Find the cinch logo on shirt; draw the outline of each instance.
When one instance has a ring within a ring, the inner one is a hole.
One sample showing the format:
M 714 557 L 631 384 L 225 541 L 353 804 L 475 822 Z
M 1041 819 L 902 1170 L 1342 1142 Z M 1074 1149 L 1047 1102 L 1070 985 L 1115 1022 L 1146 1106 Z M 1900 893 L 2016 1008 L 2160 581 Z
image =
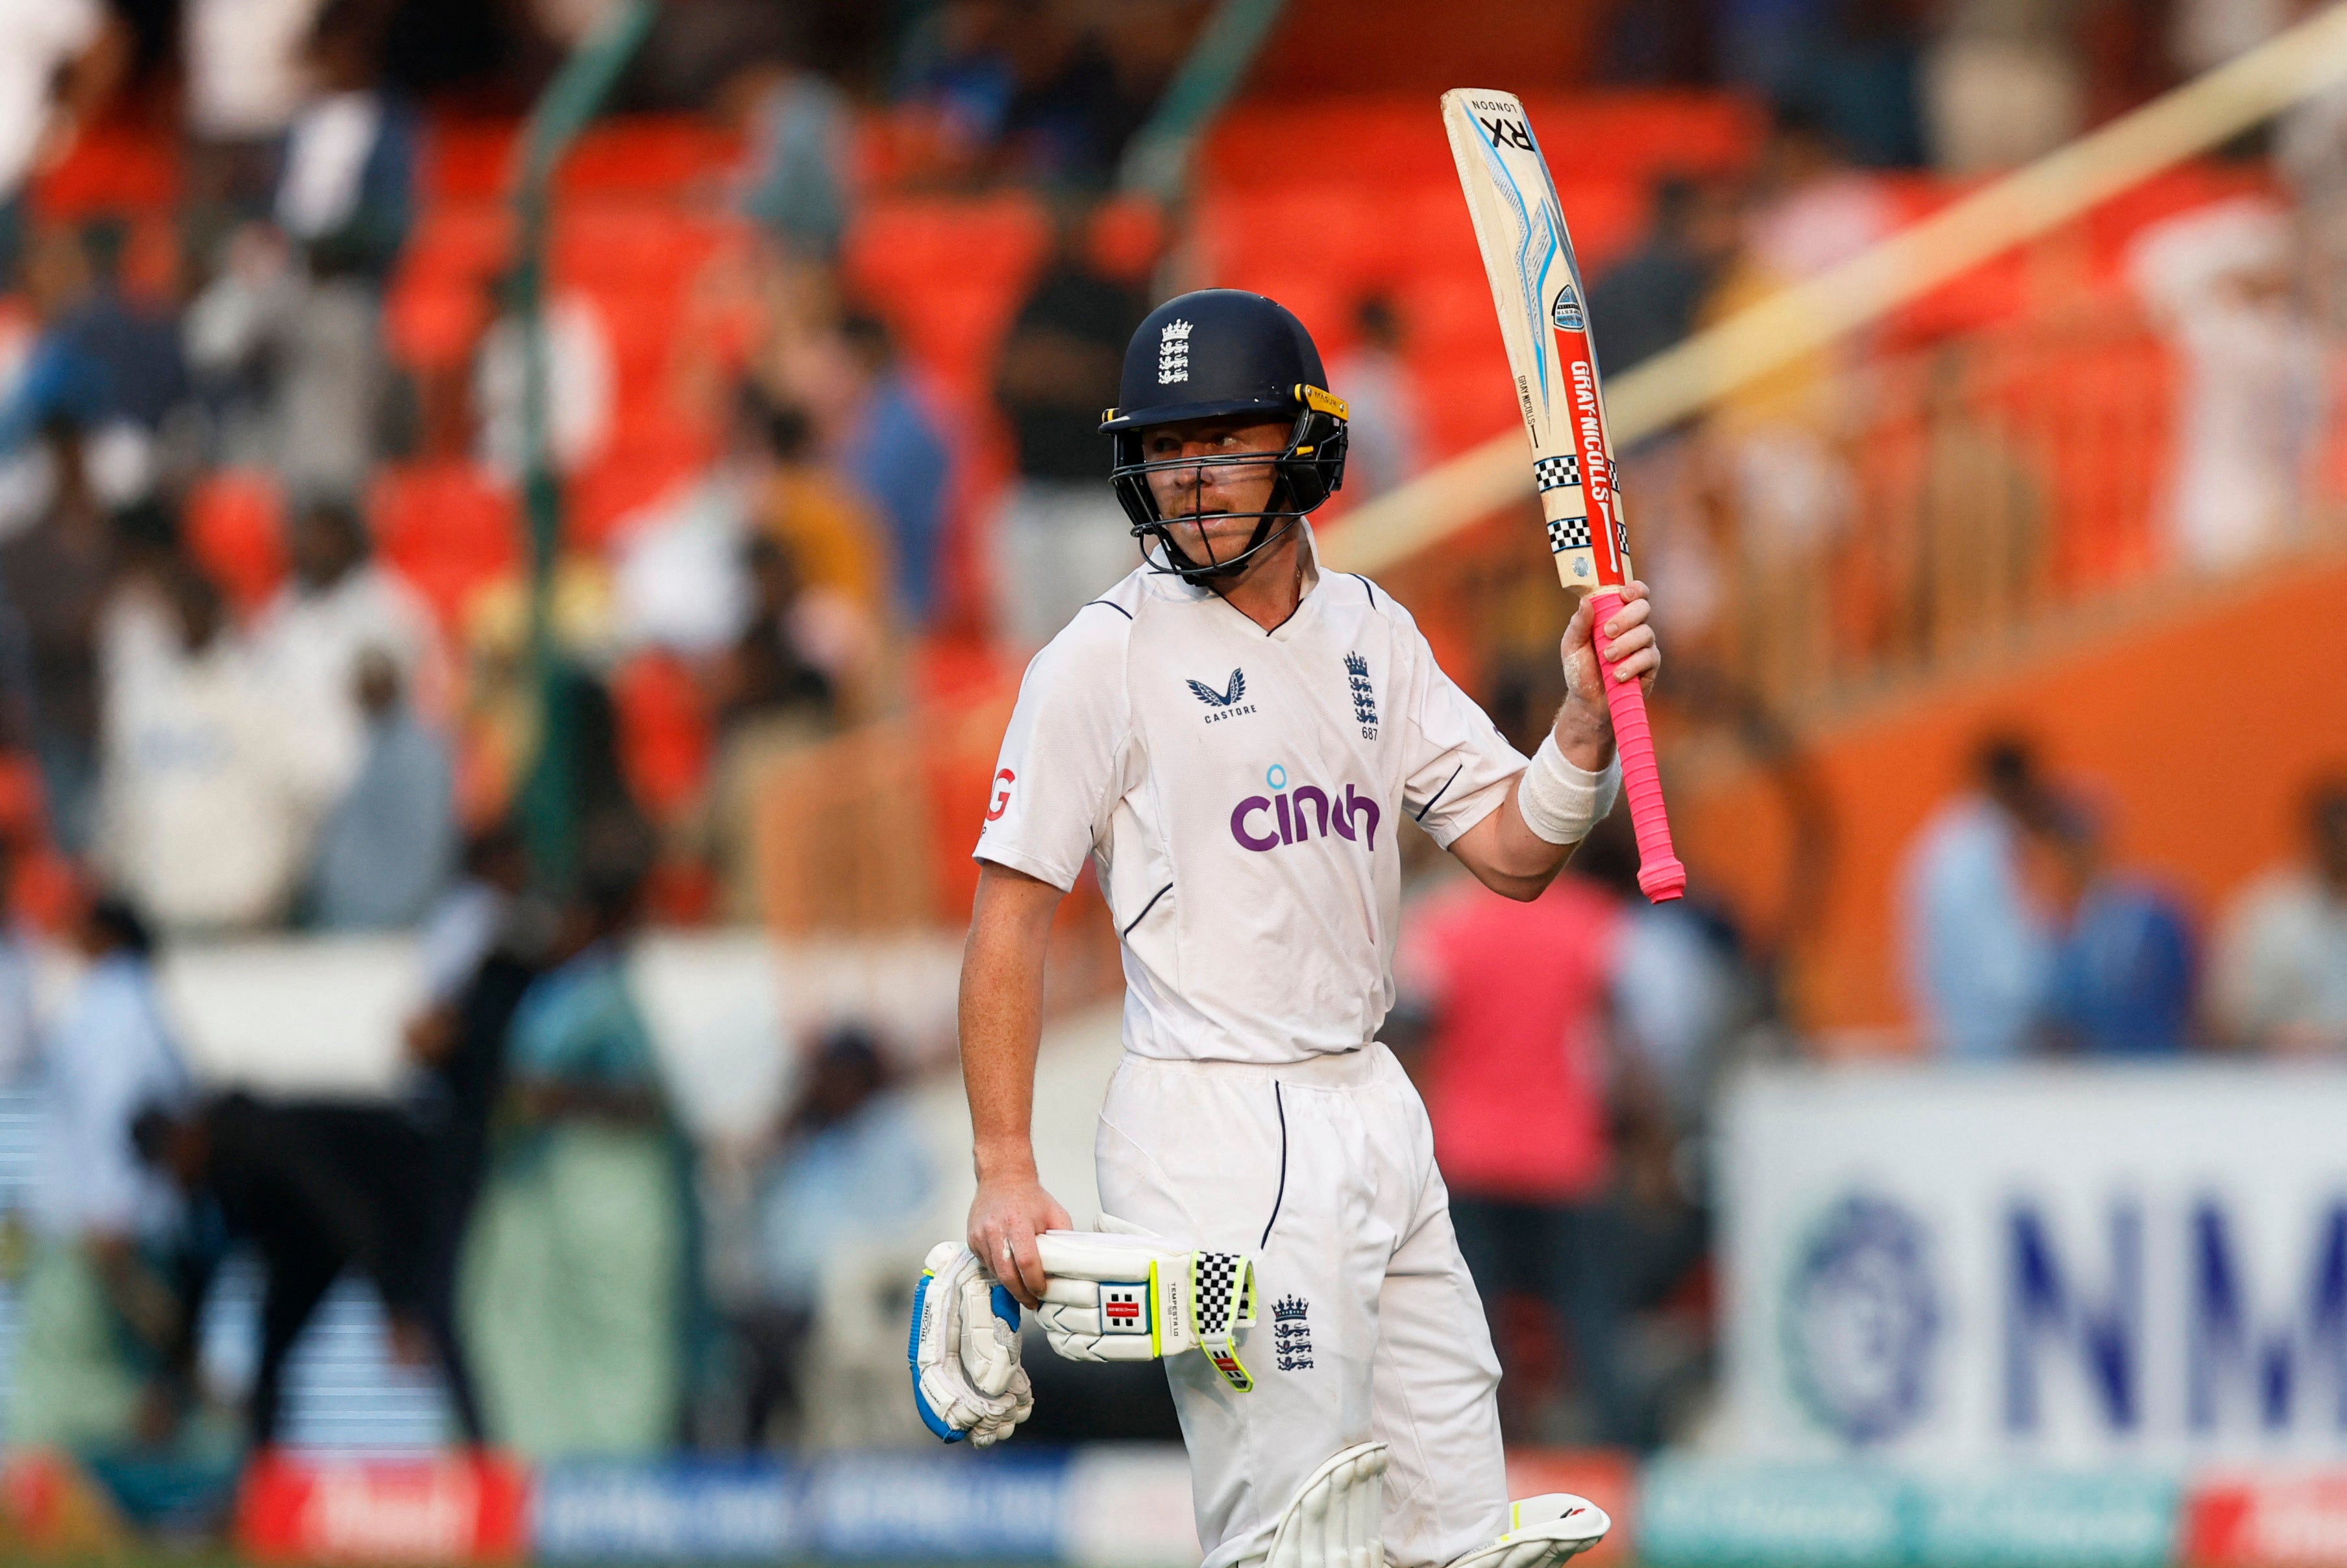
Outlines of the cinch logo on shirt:
M 1250 851 L 1262 852 L 1309 839 L 1316 829 L 1324 839 L 1331 834 L 1349 841 L 1358 841 L 1372 851 L 1381 812 L 1376 802 L 1347 783 L 1341 800 L 1314 784 L 1297 785 L 1290 792 L 1285 768 L 1274 764 L 1265 778 L 1272 795 L 1249 795 L 1235 805 L 1229 821 L 1234 840 Z

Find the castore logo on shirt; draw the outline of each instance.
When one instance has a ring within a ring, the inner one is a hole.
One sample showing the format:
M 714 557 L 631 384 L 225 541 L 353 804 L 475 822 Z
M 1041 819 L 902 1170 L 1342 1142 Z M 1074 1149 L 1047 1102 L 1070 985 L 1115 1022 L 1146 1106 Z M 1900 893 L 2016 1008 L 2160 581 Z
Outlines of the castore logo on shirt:
M 1248 795 L 1232 812 L 1229 824 L 1235 842 L 1250 851 L 1264 852 L 1310 839 L 1316 827 L 1324 839 L 1331 834 L 1373 850 L 1381 812 L 1377 803 L 1348 782 L 1341 799 L 1314 784 L 1298 784 L 1290 792 L 1285 766 L 1276 764 L 1266 770 L 1266 784 L 1272 795 Z
M 1254 713 L 1256 710 L 1255 704 L 1240 702 L 1245 692 L 1245 682 L 1243 670 L 1235 668 L 1231 672 L 1226 686 L 1220 691 L 1194 679 L 1186 681 L 1187 689 L 1209 710 L 1204 721 L 1209 723 Z

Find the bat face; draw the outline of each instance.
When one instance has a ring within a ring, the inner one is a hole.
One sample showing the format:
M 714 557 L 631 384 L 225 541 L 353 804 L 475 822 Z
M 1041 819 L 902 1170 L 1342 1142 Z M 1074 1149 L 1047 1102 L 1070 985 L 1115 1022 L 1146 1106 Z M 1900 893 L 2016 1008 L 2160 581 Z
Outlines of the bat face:
M 1550 173 L 1522 104 L 1512 94 L 1486 89 L 1454 89 L 1442 97 L 1445 123 L 1491 285 L 1528 436 L 1549 539 L 1562 581 L 1574 592 L 1624 583 L 1630 577 L 1624 530 L 1587 316 L 1586 295 Z

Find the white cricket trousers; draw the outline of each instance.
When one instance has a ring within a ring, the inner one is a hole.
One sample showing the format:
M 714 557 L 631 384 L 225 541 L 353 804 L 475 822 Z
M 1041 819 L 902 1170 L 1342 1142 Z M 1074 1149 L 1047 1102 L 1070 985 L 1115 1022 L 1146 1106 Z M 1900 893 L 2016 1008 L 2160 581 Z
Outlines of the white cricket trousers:
M 1265 1556 L 1283 1512 L 1311 1471 L 1343 1448 L 1374 1438 L 1391 1446 L 1385 1491 L 1386 1560 L 1399 1568 L 1446 1563 L 1505 1531 L 1508 1501 L 1495 1394 L 1500 1373 L 1478 1295 L 1457 1246 L 1422 1100 L 1389 1050 L 1375 1043 L 1358 1051 L 1280 1066 L 1123 1058 L 1107 1091 L 1096 1142 L 1097 1181 L 1104 1212 L 1199 1247 L 1255 1256 L 1258 1326 L 1242 1337 L 1238 1354 L 1255 1381 L 1251 1392 L 1233 1390 L 1201 1355 L 1185 1353 L 1165 1363 L 1191 1461 L 1203 1568 L 1231 1568 Z

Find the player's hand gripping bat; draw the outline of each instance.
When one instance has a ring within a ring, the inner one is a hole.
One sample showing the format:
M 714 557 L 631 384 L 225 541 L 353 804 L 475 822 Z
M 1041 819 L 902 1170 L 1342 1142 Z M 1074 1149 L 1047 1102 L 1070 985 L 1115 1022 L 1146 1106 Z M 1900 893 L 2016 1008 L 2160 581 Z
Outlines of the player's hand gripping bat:
M 1568 592 L 1590 598 L 1593 634 L 1641 856 L 1640 886 L 1656 903 L 1682 896 L 1686 877 L 1672 846 L 1644 700 L 1638 682 L 1614 680 L 1604 656 L 1609 642 L 1603 625 L 1623 604 L 1622 589 L 1631 578 L 1625 531 L 1587 318 L 1586 297 L 1551 176 L 1520 100 L 1504 91 L 1460 88 L 1441 97 L 1445 124 L 1491 289 L 1532 449 L 1535 479 L 1559 575 Z

